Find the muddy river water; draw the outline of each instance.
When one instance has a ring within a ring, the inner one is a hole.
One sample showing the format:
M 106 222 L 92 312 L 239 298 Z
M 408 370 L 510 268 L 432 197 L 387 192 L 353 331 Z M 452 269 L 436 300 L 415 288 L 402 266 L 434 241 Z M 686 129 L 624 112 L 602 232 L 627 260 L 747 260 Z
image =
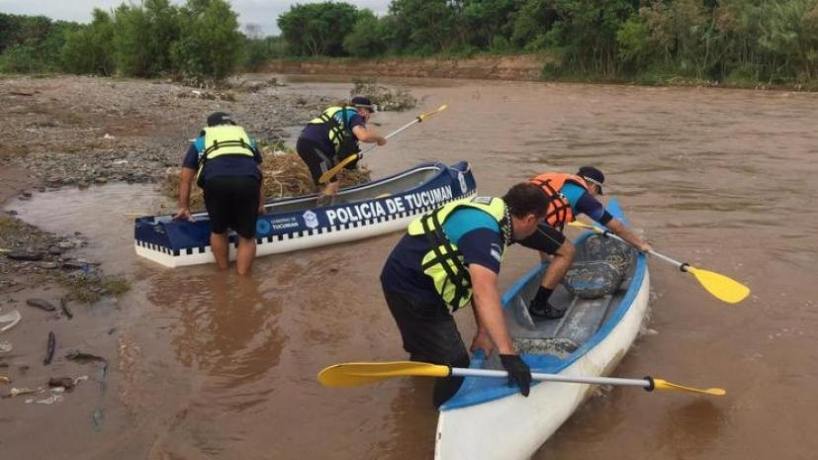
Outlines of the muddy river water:
M 420 111 L 449 103 L 446 113 L 402 133 L 366 161 L 379 177 L 427 160 L 471 161 L 481 194 L 502 194 L 509 185 L 546 170 L 572 171 L 584 164 L 596 164 L 607 174 L 606 193 L 619 197 L 634 226 L 642 229 L 658 251 L 740 280 L 752 288 L 752 297 L 738 305 L 723 304 L 706 293 L 692 278 L 657 260 L 651 261 L 651 317 L 646 329 L 614 374 L 625 377 L 657 376 L 692 385 L 725 387 L 729 395 L 718 399 L 624 388 L 603 391 L 591 399 L 536 453 L 535 459 L 648 458 L 721 459 L 772 458 L 805 459 L 818 457 L 818 305 L 818 249 L 816 199 L 818 195 L 818 95 L 784 92 L 559 84 L 404 80 L 421 102 Z M 107 272 L 123 273 L 134 279 L 133 289 L 118 301 L 117 314 L 97 315 L 74 340 L 74 345 L 108 343 L 113 358 L 104 392 L 91 385 L 76 390 L 100 394 L 92 406 L 67 400 L 60 406 L 3 405 L 4 432 L 1 458 L 302 459 L 426 459 L 433 455 L 436 414 L 431 407 L 429 383 L 404 378 L 353 390 L 326 390 L 315 381 L 316 371 L 335 362 L 405 359 L 398 333 L 381 295 L 377 275 L 399 233 L 355 243 L 259 258 L 249 279 L 216 272 L 212 265 L 170 270 L 137 258 L 133 251 L 131 213 L 154 211 L 162 200 L 150 186 L 114 184 L 96 188 L 35 194 L 30 201 L 8 203 L 24 220 L 55 232 L 80 231 L 92 238 L 85 254 L 103 262 Z M 509 252 L 500 278 L 504 289 L 538 260 L 535 254 L 514 247 Z M 344 96 L 350 84 L 291 79 L 289 90 Z M 411 120 L 412 113 L 381 113 L 375 119 L 386 133 Z M 467 340 L 473 328 L 470 313 L 457 318 Z M 104 407 L 104 420 L 93 420 L 97 407 Z

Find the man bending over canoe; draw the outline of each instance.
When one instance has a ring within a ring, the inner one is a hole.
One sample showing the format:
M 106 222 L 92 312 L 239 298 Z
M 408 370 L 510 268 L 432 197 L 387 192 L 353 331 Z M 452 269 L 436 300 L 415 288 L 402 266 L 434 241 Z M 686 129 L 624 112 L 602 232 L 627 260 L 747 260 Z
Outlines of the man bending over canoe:
M 577 214 L 585 214 L 640 250 L 646 252 L 651 250 L 651 246 L 609 213 L 595 197 L 603 194 L 602 186 L 605 179 L 603 173 L 597 168 L 583 165 L 575 175 L 553 172 L 543 173 L 533 178 L 529 182 L 541 188 L 548 198 L 548 202 L 544 223 L 529 237 L 520 241 L 521 245 L 541 251 L 541 255 L 546 254 L 553 256 L 544 276 L 536 296 L 529 305 L 528 312 L 534 322 L 561 318 L 565 313 L 565 308 L 558 308 L 549 302 L 550 296 L 569 268 L 575 255 L 575 247 L 563 234 L 565 224 L 574 221 Z
M 191 220 L 189 205 L 191 188 L 194 180 L 203 189 L 205 205 L 209 215 L 211 231 L 210 240 L 211 249 L 219 269 L 224 270 L 229 267 L 229 242 L 228 229 L 232 228 L 238 234 L 238 246 L 236 260 L 236 271 L 241 275 L 249 274 L 256 252 L 256 223 L 258 215 L 264 213 L 263 177 L 260 167 L 262 159 L 255 142 L 241 126 L 236 125 L 228 113 L 216 112 L 207 117 L 207 125 L 190 145 L 184 158 L 180 177 L 179 194 L 179 210 L 173 218 Z
M 477 328 L 470 350 L 482 349 L 488 355 L 495 349 L 499 352 L 501 363 L 509 373 L 509 383 L 516 383 L 524 396 L 528 396 L 531 377 L 530 369 L 515 351 L 505 323 L 497 283 L 497 278 L 506 246 L 531 235 L 542 221 L 548 200 L 534 184 L 522 183 L 514 186 L 502 198 L 482 197 L 447 204 L 413 221 L 404 236 L 389 255 L 381 274 L 381 282 L 387 303 L 401 333 L 404 348 L 412 360 L 459 367 L 469 367 L 470 358 L 452 315 L 457 310 L 471 302 Z M 436 381 L 433 402 L 437 408 L 456 393 L 463 381 L 463 377 L 452 377 Z
M 315 185 L 320 187 L 319 178 L 326 172 L 345 158 L 360 151 L 358 142 L 375 143 L 381 147 L 388 141 L 367 127 L 368 120 L 375 111 L 375 106 L 367 97 L 357 96 L 352 98 L 349 105 L 343 107 L 337 106 L 329 107 L 319 116 L 308 123 L 298 138 L 296 145 L 296 151 L 308 167 Z M 332 177 L 327 185 L 322 188 L 319 203 L 327 198 L 332 199 L 338 193 L 339 185 L 337 177 Z M 356 167 L 357 160 L 346 166 L 348 170 Z

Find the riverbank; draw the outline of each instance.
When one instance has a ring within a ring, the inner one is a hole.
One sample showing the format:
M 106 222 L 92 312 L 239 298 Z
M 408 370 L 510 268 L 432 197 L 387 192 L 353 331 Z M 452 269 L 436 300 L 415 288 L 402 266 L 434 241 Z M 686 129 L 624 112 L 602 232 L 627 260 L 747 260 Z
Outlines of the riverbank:
M 554 60 L 546 55 L 490 55 L 468 58 L 399 58 L 377 59 L 333 58 L 284 59 L 272 60 L 263 67 L 265 72 L 284 74 L 325 75 L 348 75 L 352 77 L 403 77 L 426 78 L 452 78 L 519 81 L 536 81 L 541 79 L 543 65 Z
M 268 76 L 238 78 L 220 89 L 198 89 L 166 81 L 134 80 L 69 76 L 7 77 L 0 78 L 0 100 L 5 114 L 0 133 L 0 206 L 12 201 L 25 202 L 40 192 L 52 192 L 116 182 L 151 183 L 163 181 L 168 175 L 175 175 L 190 138 L 197 134 L 207 114 L 219 110 L 229 112 L 263 144 L 280 145 L 289 135 L 286 128 L 304 123 L 334 101 L 328 96 L 287 92 L 284 86 Z M 106 357 L 107 362 L 116 363 L 114 326 L 118 320 L 117 297 L 128 289 L 129 279 L 105 274 L 117 270 L 86 258 L 83 248 L 95 242 L 70 227 L 55 235 L 21 221 L 13 210 L 0 213 L 0 299 L 2 303 L 0 328 L 9 327 L 0 337 L 0 397 L 29 392 L 31 402 L 58 401 L 63 395 L 48 388 L 51 378 L 78 377 L 65 358 L 66 347 L 84 343 L 83 351 Z M 84 335 L 89 329 L 109 331 L 107 339 L 90 340 Z M 116 216 L 98 215 L 99 225 Z M 121 202 L 123 212 L 130 211 L 128 202 Z M 44 354 L 56 364 L 45 363 Z M 13 320 L 19 313 L 21 321 Z
M 229 112 L 262 142 L 278 145 L 286 136 L 285 127 L 305 121 L 331 101 L 326 97 L 282 93 L 276 80 L 236 79 L 231 86 L 217 90 L 197 89 L 166 81 L 134 80 L 69 76 L 45 77 L 7 77 L 0 80 L 0 100 L 6 115 L 0 130 L 0 183 L 0 204 L 15 196 L 25 199 L 34 191 L 46 191 L 68 186 L 84 187 L 111 182 L 146 183 L 159 181 L 177 168 L 190 138 L 196 135 L 207 113 L 222 110 Z M 4 274 L 0 295 L 8 289 L 18 290 L 63 278 L 60 268 L 77 269 L 78 263 L 63 252 L 81 245 L 77 240 L 80 235 L 51 235 L 27 226 L 12 215 L 4 214 L 1 221 L 3 233 L 0 243 L 5 255 L 0 260 L 0 273 Z M 86 300 L 96 300 L 98 296 L 87 296 Z
M 754 81 L 749 79 L 724 82 L 693 78 L 660 72 L 647 72 L 627 78 L 611 78 L 593 75 L 558 75 L 549 70 L 556 63 L 558 58 L 547 53 L 507 55 L 484 54 L 465 58 L 435 57 L 424 58 L 414 57 L 364 59 L 350 58 L 307 58 L 273 59 L 264 66 L 264 72 L 300 75 L 349 75 L 355 77 L 399 77 L 523 81 L 539 81 L 650 86 L 707 87 L 742 89 L 798 91 L 818 91 L 818 82 L 784 84 Z

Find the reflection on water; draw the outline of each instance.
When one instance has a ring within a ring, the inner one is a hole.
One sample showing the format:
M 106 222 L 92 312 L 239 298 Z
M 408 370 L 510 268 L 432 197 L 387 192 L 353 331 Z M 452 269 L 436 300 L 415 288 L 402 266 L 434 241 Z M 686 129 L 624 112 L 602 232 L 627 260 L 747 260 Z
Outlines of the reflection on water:
M 717 447 L 722 429 L 727 423 L 726 417 L 722 408 L 711 399 L 694 399 L 683 403 L 678 407 L 671 408 L 659 423 L 659 435 L 655 438 L 654 443 L 658 453 L 663 457 L 678 458 L 690 458 L 712 450 Z
M 470 160 L 481 194 L 502 194 L 512 183 L 549 169 L 570 171 L 592 162 L 606 172 L 606 193 L 620 197 L 629 218 L 661 252 L 738 279 L 753 288 L 751 299 L 737 306 L 722 305 L 686 274 L 658 261 L 651 261 L 654 335 L 643 337 L 617 368 L 616 375 L 633 378 L 653 373 L 680 383 L 728 388 L 728 396 L 716 399 L 616 388 L 586 403 L 534 456 L 538 459 L 696 458 L 700 459 L 813 458 L 818 440 L 802 434 L 814 427 L 816 373 L 818 332 L 815 298 L 818 214 L 811 203 L 818 194 L 817 94 L 593 85 L 446 81 L 405 81 L 423 104 L 418 111 L 449 103 L 447 112 L 400 134 L 366 158 L 376 177 L 391 174 L 427 160 Z M 125 214 L 135 209 L 155 209 L 158 198 L 150 187 L 113 185 L 81 191 L 69 189 L 10 204 L 24 219 L 55 232 L 80 231 L 93 238 L 89 252 L 111 269 L 131 273 L 139 281 L 123 300 L 118 390 L 125 410 L 110 412 L 107 435 L 118 447 L 100 446 L 98 453 L 106 459 L 124 451 L 136 458 L 431 458 L 437 417 L 429 405 L 431 381 L 397 380 L 349 390 L 328 390 L 315 383 L 315 372 L 334 362 L 405 359 L 399 336 L 382 298 L 377 274 L 399 235 L 258 259 L 250 279 L 219 272 L 212 266 L 165 269 L 135 257 L 132 246 L 132 222 Z M 504 289 L 538 259 L 531 252 L 511 247 L 499 281 Z M 286 91 L 347 96 L 350 84 L 291 79 Z M 378 113 L 381 132 L 389 132 L 411 120 L 411 113 Z M 53 442 L 96 446 L 92 433 L 53 434 Z M 466 338 L 472 329 L 470 313 L 457 315 Z
M 177 321 L 169 331 L 178 360 L 185 366 L 194 367 L 214 378 L 211 383 L 220 387 L 228 388 L 256 382 L 271 368 L 277 364 L 286 339 L 278 332 L 277 317 L 281 310 L 281 306 L 277 299 L 264 298 L 259 291 L 258 282 L 252 278 L 237 276 L 232 273 L 213 272 L 194 278 L 170 278 L 156 281 L 147 297 L 150 302 L 167 309 L 169 314 L 177 316 Z
M 281 305 L 277 299 L 262 291 L 256 278 L 238 276 L 233 271 L 221 272 L 214 270 L 194 271 L 191 275 L 180 271 L 157 277 L 151 285 L 147 298 L 150 303 L 159 307 L 159 313 L 167 324 L 163 339 L 168 341 L 183 372 L 191 372 L 195 377 L 189 380 L 192 389 L 180 397 L 183 407 L 174 418 L 174 423 L 158 449 L 169 454 L 180 454 L 191 448 L 210 455 L 228 452 L 231 446 L 244 440 L 249 432 L 228 419 L 232 417 L 263 417 L 268 409 L 264 405 L 277 390 L 270 371 L 278 365 L 287 340 L 279 325 Z M 219 428 L 211 424 L 212 420 L 226 424 Z

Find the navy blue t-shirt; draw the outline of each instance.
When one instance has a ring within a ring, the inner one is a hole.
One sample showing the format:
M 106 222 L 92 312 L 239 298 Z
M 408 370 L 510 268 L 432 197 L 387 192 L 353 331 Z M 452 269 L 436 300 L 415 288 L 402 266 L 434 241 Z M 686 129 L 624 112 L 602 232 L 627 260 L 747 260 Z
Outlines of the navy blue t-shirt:
M 499 225 L 489 214 L 474 208 L 461 208 L 451 213 L 443 224 L 443 230 L 449 240 L 456 245 L 463 256 L 465 266 L 477 264 L 499 274 L 502 256 L 504 250 Z M 432 278 L 425 274 L 421 266 L 422 259 L 430 249 L 429 239 L 424 235 L 414 236 L 406 234 L 399 242 L 388 257 L 381 274 L 381 281 L 384 289 L 410 295 L 414 298 L 432 303 L 442 301 L 436 291 Z
M 202 172 L 202 179 L 206 182 L 209 178 L 223 176 L 249 176 L 261 180 L 261 173 L 258 166 L 262 161 L 262 158 L 256 147 L 256 141 L 252 139 L 250 141 L 255 155 L 252 157 L 241 155 L 226 155 L 207 160 Z M 182 166 L 191 169 L 198 170 L 199 164 L 199 159 L 204 149 L 204 132 L 202 132 L 190 145 L 185 155 Z
M 308 124 L 303 130 L 300 137 L 317 143 L 321 146 L 321 150 L 329 156 L 335 156 L 335 148 L 329 137 L 329 125 L 324 123 L 322 124 Z M 346 108 L 336 112 L 333 117 L 341 124 L 344 124 L 350 135 L 354 136 L 352 129 L 357 126 L 362 126 L 366 127 L 364 118 L 358 114 L 356 109 L 352 108 Z

